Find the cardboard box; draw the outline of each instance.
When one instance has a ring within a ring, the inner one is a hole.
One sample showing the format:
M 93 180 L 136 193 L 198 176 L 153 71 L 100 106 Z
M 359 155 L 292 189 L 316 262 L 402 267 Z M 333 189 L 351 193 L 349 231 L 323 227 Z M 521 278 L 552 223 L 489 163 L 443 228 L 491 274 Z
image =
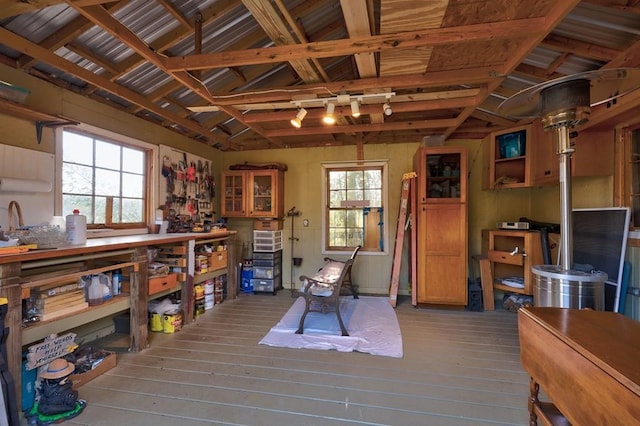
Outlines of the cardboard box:
M 258 220 L 254 221 L 254 230 L 279 230 L 283 229 L 283 220 L 273 219 L 271 220 Z
M 170 273 L 165 276 L 150 278 L 148 281 L 148 294 L 151 295 L 158 293 L 162 291 L 174 288 L 177 284 L 177 273 Z
M 217 251 L 210 254 L 209 265 L 209 270 L 212 271 L 225 268 L 227 267 L 227 250 Z
M 73 385 L 73 389 L 76 389 L 108 371 L 116 366 L 116 353 L 112 352 L 108 352 L 110 353 L 98 364 L 91 370 L 87 371 L 83 373 L 75 374 L 70 375 L 70 379 Z

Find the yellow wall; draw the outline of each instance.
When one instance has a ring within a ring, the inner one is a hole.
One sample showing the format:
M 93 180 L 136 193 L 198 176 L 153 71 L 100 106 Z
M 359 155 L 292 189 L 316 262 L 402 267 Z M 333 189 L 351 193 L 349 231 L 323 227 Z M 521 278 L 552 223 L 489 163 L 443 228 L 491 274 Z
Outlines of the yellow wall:
M 63 90 L 0 64 L 0 79 L 30 89 L 31 93 L 26 103 L 42 111 L 63 116 L 155 144 L 168 145 L 212 160 L 216 181 L 220 183 L 219 172 L 233 164 L 247 162 L 278 162 L 287 164 L 288 170 L 285 174 L 285 211 L 295 206 L 303 214 L 294 219 L 294 236 L 300 240 L 293 243 L 294 256 L 303 258 L 303 264 L 291 273 L 291 218 L 285 219 L 284 230 L 283 283 L 286 288 L 300 275 L 314 272 L 320 265 L 324 256 L 321 252 L 322 239 L 321 162 L 352 161 L 356 159 L 356 146 L 283 149 L 223 153 L 163 128 L 91 100 L 83 96 Z M 469 194 L 468 198 L 469 218 L 469 255 L 481 253 L 481 229 L 494 228 L 497 220 L 513 221 L 524 216 L 538 221 L 559 222 L 559 198 L 557 185 L 549 187 L 482 191 L 482 181 L 485 168 L 482 141 L 476 140 L 448 141 L 446 145 L 463 145 L 469 148 Z M 390 239 L 387 255 L 361 255 L 354 269 L 355 278 L 364 293 L 387 294 L 389 285 L 402 174 L 412 170 L 412 157 L 420 143 L 399 144 L 369 144 L 364 146 L 364 160 L 389 160 L 389 182 L 388 215 Z M 54 153 L 53 131 L 44 130 L 42 144 L 35 143 L 35 127 L 32 122 L 0 114 L 0 143 Z M 603 207 L 612 205 L 613 178 L 575 178 L 573 190 L 574 207 Z M 252 220 L 230 220 L 230 228 L 239 230 L 240 241 L 251 244 Z M 401 275 L 400 294 L 407 294 L 406 264 Z M 302 219 L 309 219 L 309 228 L 302 228 Z

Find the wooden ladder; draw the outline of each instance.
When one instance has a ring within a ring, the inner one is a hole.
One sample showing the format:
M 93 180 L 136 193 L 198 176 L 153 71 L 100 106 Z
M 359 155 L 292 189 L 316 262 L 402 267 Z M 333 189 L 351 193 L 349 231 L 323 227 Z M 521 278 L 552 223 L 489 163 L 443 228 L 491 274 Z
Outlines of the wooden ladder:
M 401 196 L 398 217 L 393 259 L 389 296 L 389 301 L 392 307 L 396 307 L 397 303 L 397 298 L 404 240 L 404 235 L 408 224 L 411 228 L 410 241 L 411 241 L 410 256 L 412 295 L 412 304 L 415 305 L 416 297 L 415 285 L 416 271 L 416 264 L 414 260 L 416 240 L 415 235 L 415 227 L 413 222 L 415 219 L 415 187 L 414 180 L 417 176 L 416 172 L 403 173 Z

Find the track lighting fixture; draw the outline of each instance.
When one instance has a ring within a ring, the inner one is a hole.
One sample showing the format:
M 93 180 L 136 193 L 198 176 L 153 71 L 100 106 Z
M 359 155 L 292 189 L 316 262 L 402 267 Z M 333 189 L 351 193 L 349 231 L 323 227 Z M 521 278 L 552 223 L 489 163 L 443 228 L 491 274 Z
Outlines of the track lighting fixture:
M 327 102 L 326 112 L 322 119 L 322 121 L 326 124 L 331 124 L 329 125 L 335 124 L 336 120 L 334 113 L 335 109 L 335 104 L 330 102 L 328 104 Z
M 388 100 L 384 103 L 383 108 L 383 112 L 385 116 L 390 116 L 393 112 L 389 101 Z
M 351 104 L 351 113 L 352 117 L 356 118 L 360 116 L 361 115 L 360 113 L 359 104 L 358 100 L 352 100 L 350 106 Z
M 374 104 L 380 104 L 385 101 L 383 112 L 386 116 L 390 116 L 393 112 L 389 100 L 397 94 L 394 92 L 383 92 L 381 93 L 349 94 L 343 93 L 330 97 L 316 97 L 291 100 L 290 103 L 298 108 L 298 112 L 291 122 L 292 126 L 299 128 L 307 112 L 304 107 L 309 108 L 325 108 L 326 110 L 322 118 L 322 123 L 333 126 L 336 122 L 336 105 L 341 107 L 340 114 L 350 105 L 351 116 L 355 118 L 359 117 L 361 113 L 360 109 L 363 104 L 367 108 L 367 112 L 371 111 L 369 105 Z
M 296 115 L 294 118 L 290 120 L 291 125 L 296 128 L 300 128 L 302 124 L 303 119 L 305 118 L 307 114 L 307 110 L 301 107 L 299 107 L 297 111 Z

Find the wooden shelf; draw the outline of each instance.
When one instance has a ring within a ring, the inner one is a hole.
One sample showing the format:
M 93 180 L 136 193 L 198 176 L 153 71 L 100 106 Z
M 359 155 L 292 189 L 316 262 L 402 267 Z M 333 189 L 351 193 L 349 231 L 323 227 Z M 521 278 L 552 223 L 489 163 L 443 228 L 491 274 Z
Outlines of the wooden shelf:
M 54 320 L 37 323 L 31 326 L 22 329 L 22 344 L 25 345 L 43 339 L 51 334 L 57 333 L 61 330 L 68 330 L 120 312 L 130 308 L 130 299 L 129 294 L 122 294 L 104 302 L 103 304 L 96 306 L 92 306 L 82 310 L 74 312 Z
M 486 249 L 486 253 L 491 264 L 494 289 L 510 293 L 533 295 L 533 274 L 531 270 L 532 265 L 542 264 L 542 248 L 539 231 L 507 230 L 488 230 L 488 237 Z M 502 283 L 502 279 L 509 277 L 520 277 L 524 279 L 524 288 L 513 287 Z
M 38 143 L 41 143 L 42 127 L 54 127 L 71 124 L 75 125 L 79 124 L 78 122 L 61 116 L 53 115 L 39 111 L 19 103 L 0 98 L 0 110 L 5 114 L 32 121 L 36 124 L 36 134 Z
M 225 268 L 221 268 L 223 269 L 219 269 L 202 274 L 198 274 L 194 276 L 194 281 L 193 279 L 194 284 L 198 284 L 208 280 L 211 279 L 215 278 L 219 276 L 227 274 L 227 269 Z

